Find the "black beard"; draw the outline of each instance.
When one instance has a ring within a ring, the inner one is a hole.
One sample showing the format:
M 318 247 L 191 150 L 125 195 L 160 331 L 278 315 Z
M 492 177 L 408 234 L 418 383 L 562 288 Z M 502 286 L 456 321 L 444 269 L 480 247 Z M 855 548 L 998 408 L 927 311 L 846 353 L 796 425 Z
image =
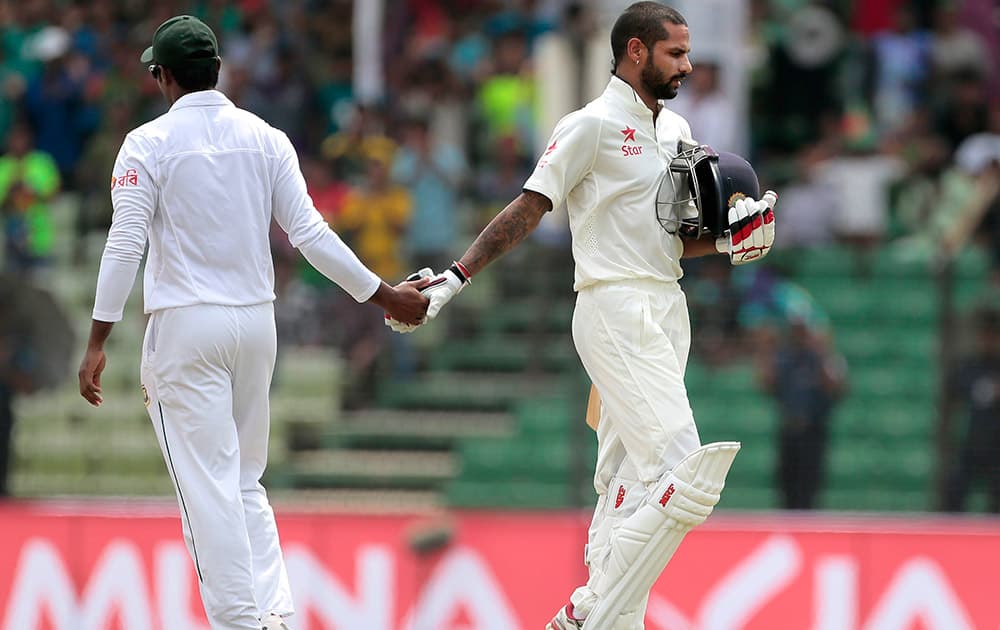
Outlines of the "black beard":
M 663 75 L 652 63 L 651 58 L 647 58 L 647 61 L 641 72 L 641 80 L 647 90 L 658 100 L 667 100 L 675 98 L 678 92 L 671 84 L 672 79 L 683 77 L 681 75 L 666 80 Z

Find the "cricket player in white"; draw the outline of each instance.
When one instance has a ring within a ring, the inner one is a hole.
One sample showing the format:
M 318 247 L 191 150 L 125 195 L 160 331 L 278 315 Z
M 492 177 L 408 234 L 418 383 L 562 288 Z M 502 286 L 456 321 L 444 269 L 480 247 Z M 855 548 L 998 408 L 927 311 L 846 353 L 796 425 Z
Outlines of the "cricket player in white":
M 114 214 L 99 272 L 90 341 L 79 372 L 81 393 L 93 406 L 102 403 L 100 377 L 105 365 L 104 343 L 114 323 L 120 319 L 148 239 L 149 251 L 144 274 L 144 308 L 149 317 L 141 358 L 141 381 L 146 404 L 177 495 L 185 540 L 194 563 L 204 606 L 213 630 L 288 628 L 282 619 L 294 610 L 272 509 L 260 480 L 266 465 L 269 424 L 269 389 L 275 362 L 274 277 L 268 237 L 272 216 L 311 264 L 360 302 L 370 301 L 383 307 L 390 316 L 415 325 L 423 317 L 429 300 L 418 291 L 423 283 L 404 283 L 392 288 L 367 269 L 321 218 L 308 196 L 295 151 L 285 134 L 237 107 L 215 89 L 220 63 L 216 39 L 210 28 L 192 16 L 176 16 L 159 27 L 143 58 L 171 106 L 166 114 L 128 133 L 115 163 L 111 185 Z
M 430 298 L 428 321 L 482 268 L 518 243 L 535 228 L 545 212 L 565 202 L 569 215 L 578 296 L 572 326 L 575 347 L 603 402 L 595 485 L 599 498 L 590 530 L 586 557 L 590 578 L 546 626 L 550 630 L 633 630 L 642 628 L 647 594 L 686 533 L 706 519 L 718 501 L 727 472 L 740 446 L 734 442 L 701 445 L 683 380 L 690 342 L 689 320 L 685 297 L 679 286 L 680 258 L 726 252 L 735 265 L 765 256 L 774 240 L 773 193 L 735 201 L 728 211 L 729 230 L 724 238 L 686 238 L 661 228 L 655 210 L 659 187 L 682 139 L 693 145 L 688 123 L 659 102 L 674 97 L 684 77 L 691 72 L 689 31 L 679 12 L 654 2 L 640 2 L 628 7 L 615 23 L 611 37 L 615 71 L 603 95 L 560 121 L 523 192 L 487 226 L 460 260 L 433 278 L 424 291 Z M 388 321 L 396 331 L 407 332 L 415 327 Z

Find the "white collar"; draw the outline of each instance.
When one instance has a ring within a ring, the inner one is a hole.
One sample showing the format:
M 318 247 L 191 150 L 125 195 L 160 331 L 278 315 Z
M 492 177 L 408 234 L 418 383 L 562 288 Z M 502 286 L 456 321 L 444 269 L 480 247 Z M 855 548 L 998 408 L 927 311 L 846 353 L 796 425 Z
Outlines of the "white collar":
M 645 104 L 631 85 L 616 75 L 612 75 L 608 85 L 604 92 L 604 96 L 623 108 L 624 110 L 637 115 L 650 115 L 653 113 Z
M 229 106 L 234 106 L 232 102 L 220 91 L 212 89 L 186 93 L 176 100 L 170 108 L 170 112 L 176 109 L 190 107 Z

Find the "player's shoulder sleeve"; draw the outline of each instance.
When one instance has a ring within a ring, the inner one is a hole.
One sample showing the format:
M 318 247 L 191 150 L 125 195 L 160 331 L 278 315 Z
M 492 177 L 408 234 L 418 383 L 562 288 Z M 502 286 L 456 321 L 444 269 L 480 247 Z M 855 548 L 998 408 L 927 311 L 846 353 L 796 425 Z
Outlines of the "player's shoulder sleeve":
M 291 140 L 283 130 L 272 126 L 252 113 L 241 110 L 246 122 L 246 127 L 253 127 L 258 135 L 259 141 L 268 153 L 282 158 L 297 157 L 297 153 Z
M 124 159 L 134 159 L 146 162 L 151 161 L 155 140 L 155 129 L 147 124 L 132 130 L 125 135 L 117 157 L 119 160 Z
M 314 222 L 318 215 L 308 194 L 305 180 L 300 168 L 298 156 L 293 144 L 284 132 L 272 127 L 267 127 L 266 149 L 271 158 L 272 180 L 272 206 L 273 216 L 294 240 L 296 230 L 294 226 L 302 227 Z
M 558 207 L 593 168 L 596 158 L 604 117 L 589 107 L 571 113 L 561 119 L 557 124 L 532 174 L 522 188 L 545 195 L 552 203 L 553 208 Z
M 156 176 L 157 171 L 156 158 L 156 140 L 150 129 L 143 126 L 127 134 L 119 151 L 112 171 L 110 185 L 112 202 L 115 214 L 120 210 L 141 212 L 150 215 L 154 213 L 157 187 Z
M 273 164 L 282 164 L 298 166 L 298 160 L 297 153 L 291 140 L 283 130 L 273 126 L 253 112 L 236 106 L 232 112 L 233 119 L 236 126 L 244 136 L 247 142 L 261 150 Z M 272 167 L 272 174 L 277 173 Z

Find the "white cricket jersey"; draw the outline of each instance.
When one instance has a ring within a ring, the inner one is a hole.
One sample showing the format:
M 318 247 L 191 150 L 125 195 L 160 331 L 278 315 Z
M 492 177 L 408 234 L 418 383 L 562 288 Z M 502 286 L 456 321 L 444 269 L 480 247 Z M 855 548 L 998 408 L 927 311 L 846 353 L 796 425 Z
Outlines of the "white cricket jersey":
M 179 97 L 167 113 L 127 134 L 116 161 L 110 184 L 114 215 L 100 266 L 93 319 L 111 322 L 120 320 L 148 239 L 149 251 L 144 274 L 144 310 L 148 313 L 162 309 L 202 304 L 241 306 L 274 301 L 274 275 L 268 233 L 272 216 L 310 263 L 360 302 L 371 298 L 381 282 L 326 224 L 308 195 L 295 150 L 286 135 L 247 111 L 238 108 L 220 92 L 208 89 Z
M 567 115 L 557 124 L 546 149 L 523 188 L 545 195 L 555 207 L 565 201 L 568 211 L 575 265 L 574 291 L 598 282 L 645 278 L 666 281 L 676 281 L 683 275 L 679 262 L 684 245 L 678 236 L 666 233 L 657 220 L 655 205 L 659 184 L 670 162 L 677 155 L 678 139 L 691 139 L 689 124 L 681 117 L 663 107 L 654 123 L 653 114 L 624 80 L 613 76 L 604 93 L 583 108 Z

